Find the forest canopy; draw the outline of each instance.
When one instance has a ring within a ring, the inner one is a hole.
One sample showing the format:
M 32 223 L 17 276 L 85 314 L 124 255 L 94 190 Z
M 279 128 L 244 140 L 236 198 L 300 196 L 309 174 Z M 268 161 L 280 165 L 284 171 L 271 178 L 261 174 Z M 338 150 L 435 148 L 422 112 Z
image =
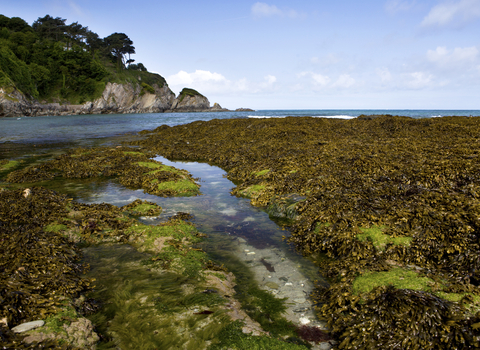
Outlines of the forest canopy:
M 110 81 L 114 82 L 137 81 L 139 74 L 145 74 L 149 84 L 155 83 L 161 87 L 166 83 L 162 77 L 148 72 L 143 63 L 134 64 L 130 56 L 136 53 L 132 40 L 124 33 L 114 33 L 104 38 L 77 22 L 67 24 L 66 19 L 47 15 L 39 18 L 31 25 L 19 17 L 7 17 L 0 14 L 0 88 L 10 89 L 15 88 L 30 98 L 52 101 L 65 101 L 80 103 L 99 97 L 104 90 L 106 82 Z M 145 81 L 144 76 L 140 78 Z

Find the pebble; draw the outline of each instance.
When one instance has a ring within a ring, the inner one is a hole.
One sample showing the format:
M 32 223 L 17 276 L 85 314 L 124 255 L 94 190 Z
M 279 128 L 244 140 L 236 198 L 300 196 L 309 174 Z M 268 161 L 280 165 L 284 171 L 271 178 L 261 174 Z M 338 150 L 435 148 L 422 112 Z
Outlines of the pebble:
M 299 322 L 303 325 L 305 325 L 310 323 L 310 319 L 309 321 L 308 317 L 301 317 L 299 320 Z
M 293 283 L 289 282 L 285 283 L 285 286 L 293 286 Z
M 306 302 L 306 299 L 304 298 L 298 298 L 293 300 L 295 303 L 302 304 Z
M 257 253 L 254 252 L 248 252 L 247 255 L 253 255 Z
M 304 312 L 310 310 L 310 308 L 308 307 L 302 307 L 304 308 L 299 308 L 292 311 L 299 313 L 297 312 Z
M 35 321 L 24 323 L 12 328 L 11 330 L 16 333 L 20 333 L 24 332 L 40 327 L 41 327 L 46 323 L 42 320 L 39 320 Z

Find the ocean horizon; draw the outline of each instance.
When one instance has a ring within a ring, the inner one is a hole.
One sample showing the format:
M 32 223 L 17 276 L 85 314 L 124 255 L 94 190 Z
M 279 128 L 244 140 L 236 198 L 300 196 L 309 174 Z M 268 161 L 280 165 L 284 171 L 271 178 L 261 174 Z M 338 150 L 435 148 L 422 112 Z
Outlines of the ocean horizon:
M 63 142 L 77 141 L 130 134 L 134 134 L 142 130 L 152 130 L 162 125 L 172 126 L 190 123 L 196 121 L 206 121 L 214 119 L 252 118 L 316 117 L 321 118 L 353 119 L 361 115 L 381 115 L 385 114 L 409 117 L 418 119 L 423 118 L 436 118 L 450 116 L 480 116 L 480 110 L 437 110 L 423 109 L 417 110 L 403 109 L 306 109 L 286 110 L 273 110 L 235 111 L 180 113 L 157 113 L 123 114 L 83 115 L 26 117 L 14 118 L 0 118 L 0 144 L 7 142 L 38 143 Z

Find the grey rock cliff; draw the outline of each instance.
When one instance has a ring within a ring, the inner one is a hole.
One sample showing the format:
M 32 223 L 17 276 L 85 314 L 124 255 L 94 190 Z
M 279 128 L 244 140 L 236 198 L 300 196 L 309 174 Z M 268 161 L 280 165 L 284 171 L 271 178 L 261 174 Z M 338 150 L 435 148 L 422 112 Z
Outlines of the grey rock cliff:
M 163 112 L 170 109 L 175 99 L 175 94 L 171 91 L 167 85 L 160 87 L 154 85 L 155 94 L 144 91 L 139 84 L 125 83 L 127 84 L 107 83 L 106 87 L 101 97 L 93 101 L 89 101 L 82 105 L 72 105 L 68 104 L 62 105 L 58 103 L 41 104 L 37 101 L 30 101 L 21 93 L 17 90 L 9 91 L 0 88 L 0 117 L 33 116 L 56 115 L 89 114 L 126 113 L 156 113 Z
M 171 108 L 171 111 L 178 112 L 197 112 L 203 111 L 210 110 L 210 103 L 208 99 L 204 96 L 200 95 L 193 95 L 195 96 L 187 95 L 179 95 L 175 100 Z
M 139 84 L 128 83 L 122 84 L 108 82 L 102 96 L 96 100 L 87 102 L 82 105 L 75 105 L 54 103 L 42 104 L 37 101 L 29 100 L 19 91 L 11 88 L 8 90 L 0 88 L 0 117 L 42 116 L 63 115 L 94 114 L 152 113 L 171 112 L 209 112 L 228 111 L 216 103 L 212 108 L 206 97 L 200 94 L 192 96 L 186 95 L 176 97 L 167 85 L 161 87 L 153 85 L 155 93 L 148 92 Z
M 160 88 L 156 85 L 152 86 L 155 90 L 155 94 L 143 91 L 140 85 L 136 86 L 130 83 L 126 84 L 108 83 L 107 84 L 101 98 L 94 101 L 85 103 L 82 107 L 81 112 L 87 114 L 123 113 L 156 113 L 163 112 L 170 109 L 175 97 L 174 93 L 166 85 Z

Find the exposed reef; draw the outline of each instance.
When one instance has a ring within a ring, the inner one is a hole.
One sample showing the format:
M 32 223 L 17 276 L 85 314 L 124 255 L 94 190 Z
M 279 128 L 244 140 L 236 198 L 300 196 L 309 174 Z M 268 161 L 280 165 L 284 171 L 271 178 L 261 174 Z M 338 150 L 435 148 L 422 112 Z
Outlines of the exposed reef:
M 268 207 L 278 215 L 296 218 L 290 224 L 291 235 L 288 240 L 318 263 L 321 273 L 330 278 L 331 287 L 317 289 L 312 296 L 318 303 L 318 313 L 327 317 L 339 349 L 390 349 L 443 348 L 472 349 L 480 347 L 480 161 L 480 118 L 448 117 L 429 119 L 414 119 L 396 116 L 364 116 L 351 120 L 342 120 L 315 118 L 249 119 L 199 121 L 176 127 L 161 126 L 155 130 L 141 133 L 148 138 L 134 143 L 170 159 L 205 161 L 220 166 L 228 172 L 228 178 L 239 184 L 231 193 L 249 197 L 254 205 Z
M 178 213 L 155 225 L 146 225 L 137 220 L 141 216 L 158 216 L 163 209 L 152 202 L 137 200 L 122 207 L 106 204 L 83 204 L 38 185 L 60 178 L 93 178 L 118 182 L 132 188 L 140 188 L 160 196 L 197 195 L 199 187 L 188 172 L 168 166 L 151 159 L 153 154 L 139 148 L 103 147 L 74 149 L 55 158 L 31 165 L 26 162 L 0 161 L 0 172 L 10 184 L 5 185 L 16 190 L 0 188 L 0 249 L 3 259 L 0 263 L 0 285 L 7 286 L 0 288 L 0 335 L 3 347 L 16 349 L 56 348 L 61 349 L 95 349 L 99 341 L 105 346 L 175 349 L 185 347 L 204 349 L 243 348 L 308 349 L 314 343 L 328 339 L 328 334 L 315 327 L 297 327 L 283 316 L 285 301 L 257 287 L 248 271 L 242 271 L 243 289 L 235 289 L 236 277 L 223 266 L 213 261 L 197 245 L 205 236 L 196 229 L 188 213 Z M 90 275 L 80 275 L 89 269 L 88 261 L 96 272 L 97 281 Z M 30 320 L 36 326 L 17 333 L 19 329 L 31 325 Z

